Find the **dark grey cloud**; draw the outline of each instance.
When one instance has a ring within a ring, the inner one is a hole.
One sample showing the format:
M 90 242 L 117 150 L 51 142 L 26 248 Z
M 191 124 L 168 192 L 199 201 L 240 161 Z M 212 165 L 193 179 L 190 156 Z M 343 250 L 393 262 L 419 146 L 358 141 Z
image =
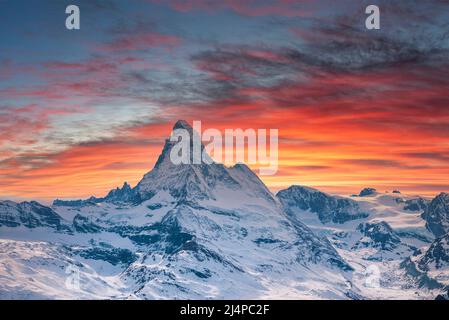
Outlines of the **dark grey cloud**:
M 413 90 L 417 87 L 425 85 L 431 86 L 442 79 L 439 75 L 432 79 L 434 71 L 448 67 L 449 49 L 449 34 L 446 21 L 442 19 L 431 19 L 445 3 L 444 1 L 433 1 L 435 5 L 431 6 L 414 1 L 407 3 L 403 2 L 392 4 L 383 0 L 380 5 L 385 14 L 383 19 L 385 27 L 379 31 L 369 31 L 364 28 L 364 15 L 359 15 L 363 4 L 356 10 L 357 14 L 338 16 L 329 21 L 313 19 L 307 28 L 303 27 L 304 38 L 292 41 L 290 46 L 275 47 L 261 44 L 256 46 L 228 45 L 222 44 L 191 56 L 191 61 L 203 75 L 184 81 L 179 78 L 171 83 L 166 83 L 160 91 L 162 97 L 165 90 L 170 92 L 170 102 L 179 104 L 191 101 L 208 104 L 215 100 L 222 101 L 225 96 L 227 102 L 240 101 L 250 101 L 254 99 L 269 99 L 274 107 L 293 106 L 323 103 L 327 101 L 343 100 L 347 97 L 373 99 L 382 95 L 385 90 L 404 89 Z M 310 80 L 336 78 L 347 75 L 351 76 L 365 76 L 373 74 L 370 87 L 338 84 L 331 87 L 310 86 Z M 384 81 L 388 76 L 388 72 L 397 75 L 410 70 L 417 70 L 416 75 L 420 74 L 420 78 L 411 77 L 400 83 L 390 83 L 388 89 L 381 83 L 376 87 L 376 75 L 382 74 Z M 259 91 L 264 96 L 256 98 L 245 92 L 246 89 Z M 425 78 L 423 70 L 428 70 L 429 76 Z M 436 101 L 441 106 L 441 94 Z M 413 17 L 415 23 L 409 22 Z M 421 103 L 434 101 L 417 101 Z M 289 93 L 284 93 L 290 88 Z
M 426 160 L 431 160 L 448 161 L 449 163 L 449 152 L 441 152 L 443 153 L 437 152 L 411 152 L 407 153 L 402 153 L 403 156 L 410 158 Z

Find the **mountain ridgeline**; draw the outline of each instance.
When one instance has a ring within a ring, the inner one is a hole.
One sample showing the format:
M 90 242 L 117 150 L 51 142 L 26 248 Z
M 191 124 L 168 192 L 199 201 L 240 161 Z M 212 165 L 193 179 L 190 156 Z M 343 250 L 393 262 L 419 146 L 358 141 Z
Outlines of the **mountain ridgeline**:
M 366 218 L 369 214 L 365 212 L 362 212 L 357 202 L 347 198 L 332 196 L 313 188 L 301 186 L 292 186 L 288 188 L 289 189 L 278 191 L 277 196 L 287 212 L 291 215 L 295 215 L 295 210 L 308 210 L 316 214 L 322 223 L 327 223 L 331 222 L 336 223 L 344 223 L 348 221 L 362 218 Z

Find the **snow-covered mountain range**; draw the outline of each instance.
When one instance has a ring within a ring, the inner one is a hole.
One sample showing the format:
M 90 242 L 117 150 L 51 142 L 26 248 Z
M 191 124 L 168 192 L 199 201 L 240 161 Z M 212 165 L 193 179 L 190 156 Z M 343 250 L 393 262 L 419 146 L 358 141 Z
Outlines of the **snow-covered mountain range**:
M 399 192 L 381 193 L 371 188 L 364 189 L 358 196 L 334 196 L 305 186 L 292 186 L 274 195 L 244 163 L 229 167 L 220 164 L 173 164 L 168 157 L 174 144 L 168 139 L 153 169 L 133 188 L 128 183 L 109 192 L 105 197 L 71 201 L 57 200 L 49 207 L 33 202 L 0 201 L 0 299 L 26 299 L 30 298 L 47 299 L 251 299 L 264 298 L 309 299 L 432 299 L 447 292 L 449 284 L 449 196 L 443 192 L 433 200 L 404 195 Z M 184 121 L 178 121 L 173 128 L 193 129 Z

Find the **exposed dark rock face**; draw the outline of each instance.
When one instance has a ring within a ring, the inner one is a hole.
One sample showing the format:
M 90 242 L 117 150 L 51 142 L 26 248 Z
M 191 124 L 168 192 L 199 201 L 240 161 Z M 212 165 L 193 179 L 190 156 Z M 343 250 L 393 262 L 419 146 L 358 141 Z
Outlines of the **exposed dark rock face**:
M 424 253 L 420 252 L 404 261 L 401 265 L 407 272 L 411 276 L 415 279 L 420 286 L 432 289 L 441 288 L 445 287 L 442 281 L 437 277 L 432 276 L 432 272 L 437 274 L 440 272 L 449 269 L 449 234 L 447 234 L 442 237 L 436 239 Z
M 449 234 L 442 237 L 435 240 L 419 261 L 419 266 L 421 270 L 427 271 L 433 268 L 440 269 L 445 266 L 449 266 Z
M 435 299 L 436 300 L 449 300 L 449 289 L 444 293 L 442 293 L 438 295 Z
M 359 231 L 366 237 L 370 238 L 370 245 L 381 248 L 383 250 L 391 250 L 396 248 L 401 241 L 399 237 L 393 230 L 389 224 L 383 221 L 376 223 L 363 223 L 358 226 L 357 229 Z
M 359 194 L 360 197 L 372 196 L 377 194 L 377 190 L 374 188 L 364 188 L 364 190 L 363 188 Z
M 414 199 L 410 199 L 405 201 L 404 204 L 404 210 L 418 212 L 420 211 L 423 212 L 427 209 L 430 202 L 429 200 L 422 198 L 418 198 Z
M 98 233 L 102 231 L 102 228 L 93 222 L 91 220 L 89 217 L 86 217 L 79 214 L 78 214 L 74 217 L 73 222 L 73 226 L 76 231 L 82 233 Z
M 132 263 L 137 260 L 137 256 L 131 251 L 127 249 L 117 248 L 112 247 L 105 244 L 102 244 L 88 248 L 72 248 L 71 251 L 72 253 L 80 256 L 86 259 L 100 260 L 105 261 L 113 265 L 128 265 Z
M 424 213 L 423 212 L 422 217 L 426 222 L 426 227 L 437 237 L 441 237 L 449 232 L 449 193 L 441 193 L 436 197 L 434 198 L 428 206 Z

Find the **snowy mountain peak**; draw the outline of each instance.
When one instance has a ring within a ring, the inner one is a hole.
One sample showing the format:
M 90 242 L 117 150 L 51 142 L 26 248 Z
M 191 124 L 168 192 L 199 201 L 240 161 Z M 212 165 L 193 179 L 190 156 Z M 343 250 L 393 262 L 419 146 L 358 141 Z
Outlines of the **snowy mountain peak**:
M 177 135 L 179 130 L 186 130 L 188 134 L 189 142 L 189 148 L 187 148 L 190 154 L 189 158 L 191 162 L 188 164 L 194 165 L 197 163 L 193 161 L 194 154 L 199 158 L 200 164 L 205 163 L 213 163 L 213 160 L 209 156 L 204 150 L 205 148 L 201 140 L 199 133 L 195 131 L 190 124 L 183 120 L 178 120 L 173 127 L 170 138 L 166 139 L 163 149 L 155 165 L 155 169 L 162 166 L 166 167 L 170 167 L 179 166 L 174 164 L 171 158 L 172 154 L 172 150 L 175 145 L 181 142 L 183 138 L 179 137 L 176 140 L 174 135 Z M 183 150 L 184 152 L 187 150 Z
M 447 205 L 449 202 L 449 193 L 443 192 L 440 193 L 440 194 L 436 196 L 434 200 L 439 203 L 443 205 Z
M 430 204 L 427 207 L 425 211 L 422 215 L 423 219 L 426 220 L 426 226 L 435 236 L 439 237 L 449 232 L 449 193 L 442 192 L 432 200 Z
M 180 129 L 185 129 L 189 131 L 192 131 L 193 129 L 187 121 L 183 120 L 179 120 L 174 124 L 173 129 L 173 130 Z
M 196 164 L 193 162 L 176 164 L 172 161 L 171 156 L 173 147 L 180 141 L 175 139 L 167 139 L 160 155 L 153 169 L 144 176 L 134 190 L 137 197 L 142 201 L 150 199 L 160 192 L 167 192 L 174 198 L 178 200 L 186 200 L 196 202 L 203 200 L 216 200 L 222 197 L 219 193 L 239 193 L 239 198 L 251 195 L 251 196 L 264 199 L 269 202 L 277 202 L 272 194 L 259 178 L 245 164 L 238 164 L 232 167 L 228 168 L 221 164 L 213 162 L 204 150 L 204 145 L 199 141 L 200 151 L 203 156 L 202 163 Z M 199 140 L 199 135 L 185 120 L 178 120 L 173 128 L 174 130 L 181 129 L 188 130 L 190 137 L 190 151 L 191 161 L 193 153 L 199 151 L 194 149 L 193 138 L 196 133 Z

